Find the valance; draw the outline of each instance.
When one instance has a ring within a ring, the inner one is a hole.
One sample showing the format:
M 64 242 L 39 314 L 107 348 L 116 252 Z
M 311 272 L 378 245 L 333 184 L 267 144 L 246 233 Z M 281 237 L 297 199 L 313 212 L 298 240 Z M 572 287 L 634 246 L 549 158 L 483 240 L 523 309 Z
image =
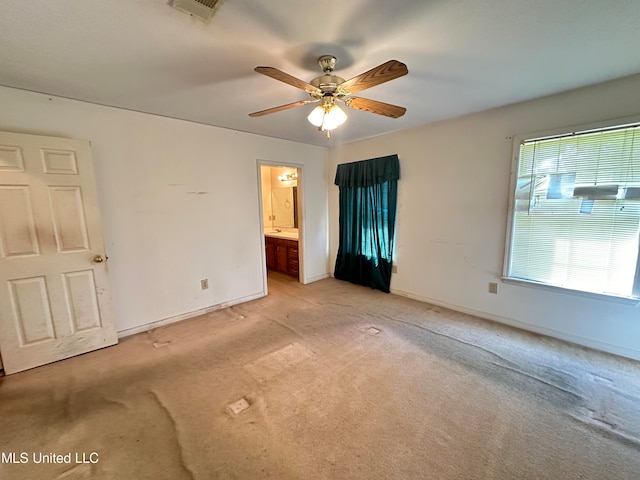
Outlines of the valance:
M 335 184 L 341 187 L 366 187 L 387 182 L 393 180 L 398 180 L 400 171 L 398 155 L 393 155 L 366 160 L 342 164 L 339 164 L 336 171 Z

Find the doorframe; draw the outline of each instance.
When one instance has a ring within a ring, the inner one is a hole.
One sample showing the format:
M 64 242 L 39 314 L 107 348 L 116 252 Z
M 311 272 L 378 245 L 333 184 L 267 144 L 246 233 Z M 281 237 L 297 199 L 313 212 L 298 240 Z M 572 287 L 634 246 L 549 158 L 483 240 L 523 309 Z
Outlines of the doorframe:
M 304 248 L 306 217 L 304 194 L 305 190 L 304 181 L 304 165 L 299 163 L 287 162 L 281 162 L 270 160 L 264 160 L 258 159 L 257 164 L 258 202 L 260 225 L 260 233 L 261 256 L 263 283 L 263 292 L 265 296 L 268 294 L 267 277 L 265 241 L 264 236 L 264 220 L 263 215 L 261 169 L 263 166 L 268 167 L 280 167 L 295 168 L 298 174 L 297 183 L 298 223 L 298 242 L 299 282 L 304 284 L 308 283 L 306 276 L 305 268 L 306 260 L 305 255 L 306 249 Z

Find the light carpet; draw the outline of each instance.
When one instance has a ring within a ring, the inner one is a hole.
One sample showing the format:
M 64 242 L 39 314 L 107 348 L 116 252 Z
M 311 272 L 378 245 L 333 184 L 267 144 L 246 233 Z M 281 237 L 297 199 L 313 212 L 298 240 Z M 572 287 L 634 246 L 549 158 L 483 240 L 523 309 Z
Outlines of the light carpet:
M 306 286 L 279 275 L 270 275 L 268 297 L 122 339 L 120 345 L 0 379 L 0 410 L 2 414 L 0 479 L 445 479 L 640 479 L 640 363 L 509 328 L 453 311 L 329 278 Z M 50 454 L 62 455 L 60 463 L 35 463 Z M 10 458 L 20 459 L 23 452 L 29 460 L 24 463 L 7 463 Z

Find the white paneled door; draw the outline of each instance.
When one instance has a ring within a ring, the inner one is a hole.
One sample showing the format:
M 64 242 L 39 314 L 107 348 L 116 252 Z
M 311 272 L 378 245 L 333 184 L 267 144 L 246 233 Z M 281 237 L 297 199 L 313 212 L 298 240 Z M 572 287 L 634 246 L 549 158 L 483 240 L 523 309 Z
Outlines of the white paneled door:
M 6 374 L 14 373 L 118 343 L 111 310 L 105 253 L 89 142 L 69 139 L 0 132 L 0 353 Z

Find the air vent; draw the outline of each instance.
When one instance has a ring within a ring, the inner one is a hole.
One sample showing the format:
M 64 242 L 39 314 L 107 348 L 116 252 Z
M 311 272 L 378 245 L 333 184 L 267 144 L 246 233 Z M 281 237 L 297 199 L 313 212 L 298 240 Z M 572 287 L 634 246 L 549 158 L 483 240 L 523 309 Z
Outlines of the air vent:
M 171 0 L 170 5 L 177 9 L 207 22 L 210 20 L 213 15 L 216 6 L 219 2 L 219 0 Z

